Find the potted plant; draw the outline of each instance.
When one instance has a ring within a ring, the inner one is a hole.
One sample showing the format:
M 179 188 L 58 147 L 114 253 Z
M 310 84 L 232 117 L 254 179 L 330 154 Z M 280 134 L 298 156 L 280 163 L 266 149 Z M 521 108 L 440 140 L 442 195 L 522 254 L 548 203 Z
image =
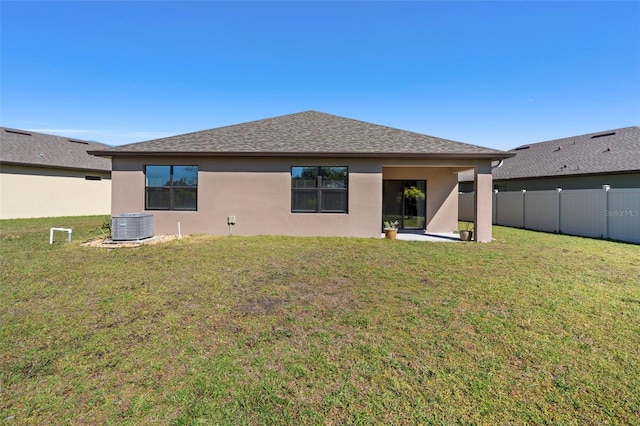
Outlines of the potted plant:
M 397 225 L 398 227 L 400 221 L 396 220 L 394 221 L 385 221 L 384 224 L 384 228 L 385 238 L 392 240 L 395 240 L 397 235 Z
M 471 241 L 473 236 L 473 223 L 469 222 L 466 222 L 465 229 L 459 231 L 460 239 L 462 241 Z

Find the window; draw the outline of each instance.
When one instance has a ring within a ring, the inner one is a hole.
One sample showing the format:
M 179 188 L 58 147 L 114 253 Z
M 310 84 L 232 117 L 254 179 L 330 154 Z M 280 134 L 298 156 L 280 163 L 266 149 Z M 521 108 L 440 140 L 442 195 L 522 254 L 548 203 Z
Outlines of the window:
M 165 165 L 157 166 L 153 166 L 146 166 L 145 205 L 145 209 L 150 210 L 176 210 L 193 211 L 197 210 L 198 166 L 171 166 Z
M 348 213 L 348 167 L 291 167 L 292 183 L 292 204 L 291 211 L 295 213 Z

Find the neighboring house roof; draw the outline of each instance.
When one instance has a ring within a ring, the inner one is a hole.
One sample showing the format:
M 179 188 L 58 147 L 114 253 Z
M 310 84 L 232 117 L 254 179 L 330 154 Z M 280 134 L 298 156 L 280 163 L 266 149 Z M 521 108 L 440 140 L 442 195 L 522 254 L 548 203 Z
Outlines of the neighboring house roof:
M 88 154 L 88 150 L 109 148 L 109 146 L 100 143 L 22 130 L 0 127 L 0 163 L 44 167 L 98 171 L 111 171 L 111 163 L 109 159 L 96 157 Z
M 494 168 L 492 173 L 494 180 L 585 175 L 594 174 L 640 172 L 640 126 L 623 128 L 524 145 L 508 151 L 515 153 L 515 157 L 504 160 L 501 166 Z M 459 181 L 473 181 L 473 171 L 467 171 L 459 174 Z
M 314 111 L 297 113 L 154 140 L 120 146 L 92 154 L 105 156 L 136 155 L 198 155 L 287 156 L 302 155 L 384 157 L 415 156 L 444 157 L 503 158 L 512 155 L 505 152 L 369 123 Z

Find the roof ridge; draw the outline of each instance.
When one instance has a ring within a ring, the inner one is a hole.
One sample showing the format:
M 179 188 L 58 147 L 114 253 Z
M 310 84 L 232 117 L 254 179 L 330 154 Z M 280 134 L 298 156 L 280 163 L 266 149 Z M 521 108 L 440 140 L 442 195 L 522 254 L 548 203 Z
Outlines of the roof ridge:
M 385 128 L 390 130 L 403 132 L 423 137 L 426 136 L 430 138 L 436 139 L 448 142 L 465 145 L 471 147 L 487 149 L 492 149 L 487 147 L 475 144 L 472 144 L 451 139 L 439 137 L 424 133 L 403 129 L 382 124 L 378 124 L 362 120 L 339 116 L 333 114 L 325 113 L 311 110 L 306 112 L 314 112 L 338 118 L 352 121 L 374 126 L 381 128 Z
M 173 138 L 178 136 L 183 137 L 215 130 L 231 128 L 258 122 L 276 119 L 289 116 L 297 115 L 310 112 L 322 113 L 313 110 L 304 111 L 295 113 L 285 114 L 277 116 L 258 119 L 248 121 L 239 123 L 229 124 L 224 125 L 216 127 L 188 132 L 170 136 L 166 136 L 161 138 L 153 139 L 146 140 L 118 146 L 118 148 L 131 146 L 143 143 L 163 141 L 164 140 Z
M 403 132 L 423 137 L 426 136 L 431 138 L 465 145 L 471 147 L 477 148 L 492 149 L 484 146 L 462 142 L 455 140 L 446 138 L 438 137 L 432 135 L 390 126 L 382 124 L 378 124 L 358 119 L 341 116 L 311 109 L 309 110 L 275 116 L 238 123 L 220 126 L 202 130 L 184 133 L 177 135 L 137 142 L 119 146 L 123 148 L 143 143 L 154 141 L 161 141 L 179 136 L 181 137 L 193 135 L 210 131 L 226 129 L 250 124 L 260 122 L 264 122 L 300 115 L 311 113 L 322 115 L 343 120 L 347 120 L 390 130 Z
M 189 154 L 215 153 L 220 155 L 241 154 L 275 154 L 290 155 L 294 153 L 334 154 L 381 155 L 392 153 L 401 153 L 415 155 L 447 155 L 451 154 L 512 156 L 503 151 L 437 137 L 420 133 L 313 110 L 299 112 L 213 128 L 142 142 L 120 146 L 96 155 L 122 155 L 126 153 L 159 153 Z
M 577 139 L 589 137 L 596 135 L 608 133 L 634 129 L 635 130 L 640 130 L 640 126 L 628 126 L 626 127 L 616 128 L 614 129 L 604 130 L 566 137 L 558 138 L 542 141 L 522 144 L 517 147 L 511 149 L 508 151 L 512 151 L 518 148 L 526 146 L 535 146 L 543 144 L 574 139 Z
M 101 142 L 90 140 L 72 137 L 40 132 L 28 129 L 22 129 L 3 126 L 0 126 L 0 129 L 8 132 L 9 133 L 20 134 L 29 133 L 31 137 L 35 135 L 42 136 L 52 138 L 56 138 L 61 140 L 82 142 L 87 144 L 100 145 L 107 147 L 112 147 L 112 146 Z
M 640 170 L 640 158 L 637 154 L 640 144 L 640 126 L 628 126 L 609 130 L 605 130 L 523 145 L 510 151 L 516 153 L 515 157 L 505 160 L 502 167 L 494 170 L 493 177 L 497 180 L 520 179 L 532 179 L 544 177 L 576 176 L 577 175 L 610 173 L 628 173 Z M 526 145 L 530 149 L 521 149 Z
M 57 168 L 96 171 L 111 171 L 110 161 L 90 155 L 87 151 L 112 148 L 106 144 L 74 138 L 0 126 L 0 142 L 2 146 L 0 153 L 0 163 L 34 167 Z

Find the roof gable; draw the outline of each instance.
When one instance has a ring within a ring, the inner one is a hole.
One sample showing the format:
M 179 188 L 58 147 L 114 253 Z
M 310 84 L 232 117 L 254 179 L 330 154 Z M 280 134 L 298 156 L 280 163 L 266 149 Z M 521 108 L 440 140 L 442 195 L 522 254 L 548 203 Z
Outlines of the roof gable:
M 313 111 L 297 113 L 191 133 L 112 148 L 96 155 L 112 155 L 177 154 L 182 154 L 295 155 L 314 155 L 333 154 L 376 156 L 401 155 L 486 155 L 499 157 L 508 156 L 505 152 L 365 122 Z
M 109 159 L 96 157 L 88 154 L 87 150 L 104 149 L 110 146 L 100 143 L 22 130 L 0 127 L 0 163 L 60 168 L 101 171 L 111 171 L 111 163 Z

